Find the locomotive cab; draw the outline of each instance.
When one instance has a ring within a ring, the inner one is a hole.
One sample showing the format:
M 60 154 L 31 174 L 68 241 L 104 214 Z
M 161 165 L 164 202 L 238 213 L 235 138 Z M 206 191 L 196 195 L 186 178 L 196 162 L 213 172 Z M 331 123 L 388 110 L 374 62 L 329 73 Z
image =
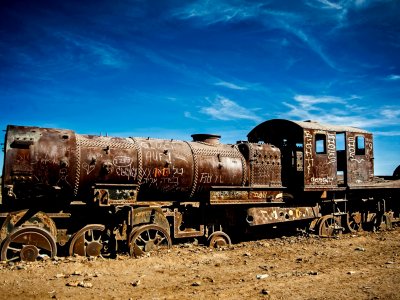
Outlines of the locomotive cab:
M 264 122 L 257 126 L 247 135 L 250 142 L 262 142 L 273 144 L 281 149 L 282 179 L 283 185 L 293 190 L 311 191 L 343 189 L 347 187 L 367 185 L 373 181 L 373 148 L 372 133 L 353 127 L 327 125 L 311 121 L 304 122 L 275 119 Z

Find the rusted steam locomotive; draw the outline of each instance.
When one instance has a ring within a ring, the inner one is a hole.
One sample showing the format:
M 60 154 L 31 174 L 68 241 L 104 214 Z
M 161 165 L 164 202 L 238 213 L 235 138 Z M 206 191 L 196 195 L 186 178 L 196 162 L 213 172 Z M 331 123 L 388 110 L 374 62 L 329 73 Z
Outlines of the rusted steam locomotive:
M 4 148 L 5 154 L 2 185 L 2 199 L 0 215 L 2 222 L 0 234 L 2 260 L 35 260 L 46 255 L 53 258 L 57 253 L 87 256 L 112 256 L 118 251 L 128 251 L 133 256 L 140 256 L 153 250 L 170 247 L 173 239 L 203 237 L 213 247 L 229 245 L 234 234 L 262 225 L 274 225 L 290 222 L 308 222 L 309 228 L 321 236 L 334 236 L 345 230 L 356 231 L 366 227 L 389 227 L 399 219 L 399 201 L 400 180 L 398 176 L 376 178 L 373 172 L 373 142 L 371 133 L 356 128 L 325 125 L 310 121 L 302 122 L 274 119 L 260 124 L 248 133 L 248 140 L 231 145 L 219 143 L 220 136 L 207 134 L 195 134 L 192 141 L 166 140 L 146 138 L 127 138 L 81 135 L 70 130 L 50 129 L 34 127 L 8 126 Z

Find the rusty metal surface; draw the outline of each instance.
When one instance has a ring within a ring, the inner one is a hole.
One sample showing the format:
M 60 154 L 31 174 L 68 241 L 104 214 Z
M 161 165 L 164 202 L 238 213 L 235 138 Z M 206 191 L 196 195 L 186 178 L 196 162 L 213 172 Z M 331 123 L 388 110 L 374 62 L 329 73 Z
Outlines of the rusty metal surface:
M 236 145 L 229 145 L 221 144 L 217 142 L 210 143 L 199 141 L 188 143 L 193 154 L 193 165 L 194 173 L 192 189 L 190 196 L 194 198 L 203 196 L 210 190 L 212 186 L 243 186 L 246 180 L 246 163 L 243 157 L 239 151 Z
M 373 181 L 374 177 L 373 171 L 374 169 L 373 160 L 374 162 L 373 149 L 373 142 L 371 134 L 367 134 L 361 135 L 353 133 L 349 133 L 346 135 L 347 151 L 347 155 L 348 159 L 347 164 L 347 183 L 350 185 L 364 185 Z M 358 149 L 357 141 L 358 137 L 362 137 L 364 144 L 362 149 Z
M 137 199 L 137 184 L 123 184 L 125 185 L 117 184 L 95 184 L 94 193 L 94 202 L 98 202 L 100 206 L 121 205 L 125 205 L 134 204 Z
M 49 232 L 53 236 L 57 236 L 57 229 L 54 221 L 48 214 L 41 212 L 33 212 L 33 213 L 28 210 L 23 210 L 17 212 L 9 213 L 4 221 L 0 230 L 0 243 L 7 238 L 7 237 L 12 231 L 21 226 L 36 226 L 44 229 Z
M 52 259 L 57 253 L 57 248 L 55 239 L 48 231 L 42 228 L 34 226 L 29 226 L 25 227 L 15 228 L 3 243 L 1 249 L 1 260 L 6 261 L 15 261 L 19 260 L 26 261 L 35 261 L 38 257 L 46 255 Z
M 255 207 L 247 209 L 247 223 L 251 226 L 270 224 L 292 221 L 308 219 L 319 217 L 319 205 L 314 207 L 291 207 L 287 208 L 283 207 Z
M 242 154 L 245 158 L 247 163 L 248 171 L 248 185 L 253 186 L 257 186 L 261 185 L 268 186 L 281 186 L 281 154 L 280 150 L 276 147 L 272 145 L 268 144 L 249 143 L 240 143 L 238 147 Z
M 267 187 L 256 190 L 247 188 L 241 189 L 231 189 L 228 187 L 216 187 L 215 189 L 210 191 L 210 204 L 244 204 L 261 203 L 265 203 L 282 202 L 282 190 L 272 189 Z
M 73 193 L 74 177 L 77 164 L 75 153 L 76 149 L 75 136 L 74 132 L 69 130 L 48 129 L 32 127 L 8 126 L 6 135 L 5 148 L 5 158 L 3 178 L 3 202 L 7 199 L 28 199 L 36 197 L 47 197 L 52 194 L 59 192 L 65 197 L 71 197 Z M 6 191 L 7 197 L 4 196 Z
M 185 238 L 192 237 L 203 236 L 205 231 L 205 226 L 203 225 L 199 225 L 198 228 L 194 228 L 188 227 L 182 228 L 183 222 L 183 214 L 176 209 L 174 211 L 174 238 Z
M 131 216 L 131 220 L 130 223 L 132 226 L 136 226 L 146 224 L 156 224 L 161 227 L 165 229 L 168 233 L 169 235 L 170 231 L 170 227 L 168 221 L 165 216 L 161 208 L 155 207 L 145 207 L 141 208 L 136 208 L 133 212 Z
M 280 148 L 282 156 L 282 177 L 283 185 L 296 189 L 300 188 L 305 191 L 322 190 L 335 190 L 339 187 L 350 186 L 362 186 L 369 185 L 373 180 L 373 145 L 372 134 L 364 130 L 352 127 L 327 125 L 314 122 L 304 122 L 284 120 L 269 120 L 255 127 L 248 135 L 249 141 L 270 143 Z
M 165 200 L 183 201 L 202 197 L 210 190 L 211 186 L 220 185 L 242 186 L 246 179 L 246 163 L 236 145 L 225 145 L 209 135 L 195 135 L 196 141 L 188 142 L 173 140 L 134 138 L 124 138 L 84 135 L 80 135 L 68 130 L 46 129 L 42 128 L 9 126 L 7 133 L 4 185 L 8 199 L 24 199 L 40 196 L 45 198 L 57 194 L 69 199 L 78 199 L 85 202 L 93 201 L 93 186 L 119 184 L 121 188 L 100 188 L 95 190 L 95 200 L 104 205 L 112 204 L 112 199 L 117 204 L 130 204 L 136 201 L 156 201 Z M 136 192 L 123 188 L 128 184 L 136 184 Z M 127 201 L 121 200 L 121 193 L 117 194 L 122 190 L 134 195 L 122 197 Z M 110 198 L 112 192 L 114 199 Z

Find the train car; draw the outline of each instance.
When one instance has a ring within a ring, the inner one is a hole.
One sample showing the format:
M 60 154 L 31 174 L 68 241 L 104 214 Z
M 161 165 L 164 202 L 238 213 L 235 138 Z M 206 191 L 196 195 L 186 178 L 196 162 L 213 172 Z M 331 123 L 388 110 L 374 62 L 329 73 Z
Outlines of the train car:
M 194 134 L 191 141 L 144 138 L 125 138 L 83 135 L 68 130 L 8 125 L 6 132 L 0 215 L 2 222 L 0 233 L 2 261 L 21 260 L 32 261 L 45 256 L 52 257 L 56 255 L 113 256 L 118 252 L 127 252 L 136 257 L 152 251 L 171 247 L 172 242 L 184 238 L 203 238 L 212 247 L 230 246 L 232 235 L 245 234 L 248 228 L 302 221 L 310 224 L 310 228 L 322 236 L 333 236 L 345 230 L 356 231 L 370 224 L 374 228 L 389 226 L 399 218 L 397 201 L 400 185 L 399 178 L 375 178 L 373 172 L 373 147 L 372 134 L 356 128 L 325 125 L 313 122 L 299 122 L 284 120 L 269 120 L 255 127 L 248 135 L 248 140 L 230 144 L 220 144 L 220 136 L 211 134 Z
M 352 231 L 362 230 L 363 224 L 365 228 L 391 227 L 393 222 L 397 222 L 399 218 L 399 194 L 400 182 L 395 174 L 391 177 L 374 177 L 374 164 L 373 137 L 372 133 L 354 127 L 330 125 L 309 121 L 305 122 L 275 119 L 267 121 L 255 127 L 248 135 L 249 141 L 253 143 L 270 143 L 280 148 L 282 156 L 282 184 L 288 188 L 288 197 L 297 203 L 302 202 L 319 203 L 323 217 L 313 224 L 320 235 L 328 236 L 343 228 Z

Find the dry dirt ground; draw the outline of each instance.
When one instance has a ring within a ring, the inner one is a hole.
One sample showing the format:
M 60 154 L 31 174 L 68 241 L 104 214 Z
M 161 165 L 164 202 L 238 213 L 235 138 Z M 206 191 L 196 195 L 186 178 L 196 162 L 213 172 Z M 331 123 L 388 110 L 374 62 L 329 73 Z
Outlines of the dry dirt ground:
M 7 299 L 251 299 L 400 299 L 400 227 L 391 231 L 379 232 L 363 232 L 356 235 L 346 234 L 337 239 L 323 239 L 311 236 L 294 236 L 238 243 L 227 249 L 221 250 L 187 244 L 175 245 L 171 250 L 138 259 L 120 256 L 116 259 L 69 257 L 30 263 L 0 264 L 0 299 Z

